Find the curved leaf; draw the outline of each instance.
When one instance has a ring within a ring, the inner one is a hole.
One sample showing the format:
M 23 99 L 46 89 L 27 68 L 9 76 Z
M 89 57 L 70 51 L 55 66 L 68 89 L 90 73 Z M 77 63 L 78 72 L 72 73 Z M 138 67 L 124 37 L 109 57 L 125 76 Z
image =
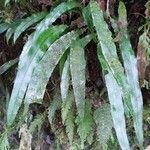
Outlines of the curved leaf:
M 10 25 L 9 29 L 7 31 L 5 37 L 6 35 L 7 44 L 14 33 L 17 27 L 20 23 L 20 21 L 17 21 L 11 24 Z
M 10 24 L 6 23 L 1 23 L 0 26 L 0 33 L 2 33 L 6 31 L 6 30 L 10 28 Z
M 125 120 L 124 111 L 122 100 L 121 92 L 120 88 L 117 83 L 114 77 L 110 71 L 106 76 L 105 74 L 105 80 L 108 93 L 109 100 L 111 105 L 111 112 L 114 126 L 117 136 L 118 140 L 122 150 L 127 149 L 125 150 L 130 150 L 130 148 L 128 138 L 126 132 Z
M 143 101 L 141 92 L 138 80 L 138 74 L 137 63 L 137 59 L 136 59 L 131 45 L 130 40 L 128 36 L 127 29 L 127 24 L 125 24 L 124 27 L 124 29 L 121 29 L 123 33 L 122 36 L 120 43 L 120 47 L 122 51 L 121 51 L 126 74 L 127 76 L 128 83 L 130 86 L 132 90 L 132 97 L 131 101 L 133 109 L 133 117 L 135 132 L 140 146 L 144 145 L 143 144 Z M 123 23 L 126 22 L 127 22 L 126 10 L 125 6 L 123 2 L 120 2 L 119 7 L 119 21 Z
M 66 28 L 67 27 L 62 25 L 60 26 L 52 26 L 41 34 L 42 35 L 37 38 L 38 43 L 35 41 L 36 42 L 32 43 L 32 36 L 30 36 L 28 41 L 25 45 L 21 54 L 18 68 L 18 72 L 16 77 L 12 93 L 9 104 L 7 112 L 7 123 L 9 126 L 13 123 L 16 116 L 18 110 L 21 105 L 23 99 L 29 82 L 30 81 L 33 70 L 35 67 L 39 62 L 43 56 L 46 50 L 41 48 L 41 47 L 43 48 L 43 44 L 44 45 L 46 45 L 46 47 L 44 46 L 45 49 L 46 48 L 53 43 Z
M 55 8 L 46 16 L 44 20 L 40 22 L 37 26 L 36 31 L 34 35 L 33 40 L 35 40 L 42 31 L 43 33 L 43 30 L 47 29 L 51 24 L 52 26 L 53 21 L 54 23 L 56 19 L 60 16 L 67 11 L 71 10 L 72 9 L 80 6 L 79 3 L 72 1 L 68 2 L 66 2 L 62 3 Z
M 76 104 L 79 116 L 82 118 L 84 117 L 84 113 L 85 97 L 85 80 L 86 82 L 85 75 L 86 62 L 85 60 L 84 47 L 90 42 L 91 38 L 91 36 L 87 36 L 80 40 L 74 41 L 74 42 L 71 47 L 70 54 L 70 66 L 72 79 L 72 83 L 75 97 Z
M 25 99 L 25 104 L 28 105 L 34 101 L 37 102 L 41 103 L 41 101 L 43 98 L 45 91 L 46 86 L 53 71 L 64 53 L 70 46 L 70 45 L 74 39 L 75 40 L 79 35 L 78 32 L 73 31 L 64 35 L 54 42 L 49 48 L 45 54 L 42 59 L 39 63 L 37 67 L 34 71 L 28 87 Z
M 29 27 L 33 25 L 35 23 L 39 21 L 44 18 L 47 14 L 46 12 L 39 12 L 41 13 L 37 13 L 30 16 L 25 19 L 23 19 L 16 29 L 14 35 L 14 44 L 17 39 L 21 34 L 22 33 Z
M 18 62 L 18 58 L 17 58 L 13 60 L 11 60 L 7 62 L 1 66 L 0 67 L 0 75 L 4 73 L 10 68 Z
M 69 74 L 69 71 L 70 67 L 69 69 L 70 64 L 69 59 L 70 61 L 69 57 L 69 55 L 64 65 L 63 72 L 62 70 L 61 82 L 60 86 L 61 92 L 62 101 L 65 101 L 67 97 L 68 93 L 69 85 L 70 78 Z
M 99 60 L 102 66 L 103 72 L 107 75 L 104 75 L 107 89 L 108 93 L 109 103 L 110 101 L 111 107 L 111 113 L 115 130 L 116 132 L 119 143 L 122 149 L 126 149 L 125 148 L 128 150 L 130 149 L 129 144 L 129 142 L 127 136 L 126 129 L 125 118 L 123 105 L 122 98 L 122 93 L 120 88 L 116 80 L 110 70 L 106 60 L 105 59 L 99 46 L 98 44 L 97 51 Z
M 111 71 L 114 76 L 114 77 L 118 83 L 118 84 L 120 87 L 124 101 L 126 111 L 128 115 L 131 114 L 132 116 L 133 112 L 131 101 L 131 90 L 128 84 L 126 77 L 124 73 L 124 70 L 121 64 L 117 55 L 116 47 L 113 41 L 111 32 L 110 31 L 105 21 L 104 20 L 103 13 L 100 9 L 97 3 L 98 2 L 91 2 L 90 5 L 92 17 L 93 19 L 93 23 L 95 27 L 100 45 L 101 45 L 103 56 L 104 56 Z

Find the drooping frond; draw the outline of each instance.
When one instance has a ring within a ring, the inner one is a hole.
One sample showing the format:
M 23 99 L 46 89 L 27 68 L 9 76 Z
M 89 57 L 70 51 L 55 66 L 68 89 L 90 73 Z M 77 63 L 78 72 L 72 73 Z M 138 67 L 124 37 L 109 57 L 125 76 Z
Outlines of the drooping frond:
M 82 118 L 79 116 L 77 116 L 76 121 L 76 122 L 78 126 L 78 127 L 77 131 L 80 137 L 81 145 L 81 149 L 84 149 L 84 143 L 87 139 L 88 136 L 92 130 L 93 120 L 91 105 L 89 101 L 87 101 L 85 105 L 85 113 L 84 118 Z
M 133 109 L 133 119 L 135 131 L 139 143 L 142 147 L 143 143 L 143 102 L 142 95 L 139 84 L 138 79 L 137 58 L 136 60 L 135 55 L 131 45 L 129 37 L 127 31 L 127 17 L 126 10 L 125 6 L 123 2 L 120 2 L 119 7 L 119 20 L 121 23 L 121 20 L 124 27 L 123 27 L 120 32 L 123 32 L 122 37 L 119 43 L 122 54 L 123 61 L 128 82 L 129 86 L 130 85 L 132 93 L 131 94 L 131 101 Z
M 39 12 L 41 13 L 37 13 L 30 16 L 22 20 L 21 22 L 17 27 L 14 33 L 14 44 L 15 42 L 20 35 L 28 28 L 45 17 L 47 14 L 46 12 Z
M 109 104 L 104 104 L 102 107 L 97 109 L 94 113 L 94 119 L 96 123 L 97 127 L 97 133 L 98 139 L 100 143 L 100 144 L 102 147 L 106 145 L 111 135 L 112 131 L 113 124 L 111 115 L 110 106 Z
M 84 113 L 85 97 L 85 74 L 86 64 L 85 60 L 84 47 L 91 41 L 91 37 L 89 36 L 87 36 L 83 38 L 83 39 L 75 41 L 74 42 L 71 47 L 70 52 L 70 66 L 72 82 L 75 98 L 77 108 L 78 112 L 78 113 L 81 118 L 84 117 Z
M 7 124 L 10 125 L 12 124 L 15 118 L 19 108 L 20 107 L 26 91 L 27 89 L 27 87 L 32 75 L 32 73 L 34 69 L 39 62 L 43 56 L 46 50 L 45 48 L 49 48 L 47 47 L 52 44 L 66 28 L 67 27 L 62 25 L 60 26 L 51 26 L 50 28 L 43 32 L 44 34 L 45 32 L 44 36 L 43 34 L 36 39 L 38 40 L 34 42 L 36 43 L 32 43 L 32 36 L 30 36 L 29 40 L 28 40 L 23 49 L 21 56 L 20 55 L 18 70 L 11 96 L 7 112 Z

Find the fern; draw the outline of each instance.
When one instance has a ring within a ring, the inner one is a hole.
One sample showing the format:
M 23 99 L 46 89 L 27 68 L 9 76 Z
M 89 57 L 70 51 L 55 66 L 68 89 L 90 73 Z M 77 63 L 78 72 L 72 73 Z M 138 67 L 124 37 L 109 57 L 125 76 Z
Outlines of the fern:
M 10 24 L 8 23 L 1 23 L 0 26 L 0 33 L 2 33 L 6 31 L 10 28 Z
M 9 127 L 13 122 L 16 116 L 18 110 L 21 105 L 23 99 L 29 82 L 32 74 L 33 70 L 42 57 L 43 57 L 44 53 L 45 50 L 39 48 L 42 46 L 38 45 L 37 46 L 37 42 L 35 42 L 35 46 L 32 42 L 32 40 L 29 40 L 33 37 L 31 35 L 28 41 L 25 45 L 21 54 L 18 68 L 18 72 L 15 81 L 14 86 L 10 100 L 7 113 L 7 123 Z M 53 26 L 48 29 L 46 34 L 43 35 L 45 35 L 44 38 L 42 33 L 37 40 L 39 44 L 44 45 L 46 44 L 51 45 L 66 28 L 66 26 Z M 49 47 L 47 46 L 44 48 Z M 49 34 L 49 38 L 48 36 Z M 13 117 L 12 115 L 13 113 Z M 14 108 L 16 109 L 13 109 Z
M 3 133 L 0 138 L 0 149 L 2 150 L 6 150 L 10 149 L 9 142 L 8 143 L 8 139 L 7 135 L 8 137 L 7 133 Z
M 73 101 L 74 95 L 73 97 L 73 93 L 71 90 L 68 95 L 64 101 L 62 101 L 62 118 L 63 124 L 65 122 L 70 111 Z
M 84 118 L 82 118 L 79 116 L 77 116 L 76 121 L 76 125 L 77 123 L 78 127 L 77 131 L 80 137 L 81 143 L 81 149 L 84 149 L 84 143 L 87 139 L 88 136 L 92 130 L 93 120 L 92 111 L 90 102 L 87 101 L 85 105 L 85 113 Z
M 42 125 L 45 120 L 46 114 L 44 113 L 42 114 L 40 114 L 36 116 L 36 117 L 31 123 L 29 127 L 29 130 L 32 135 L 36 130 L 37 128 L 39 133 L 39 129 L 40 130 Z
M 17 27 L 20 23 L 20 21 L 15 21 L 17 22 L 12 23 L 8 29 L 5 36 L 6 36 L 7 43 L 8 43 L 13 34 L 14 34 Z
M 91 12 L 93 20 L 93 23 L 95 27 L 97 34 L 100 46 L 101 46 L 103 55 L 104 56 L 111 71 L 114 76 L 114 77 L 118 83 L 119 87 L 120 85 L 121 90 L 125 105 L 126 111 L 132 115 L 131 95 L 131 91 L 127 81 L 126 77 L 124 73 L 124 70 L 118 58 L 116 50 L 116 47 L 113 41 L 111 32 L 110 31 L 105 21 L 104 22 L 103 14 L 102 10 L 100 10 L 97 3 L 95 2 L 91 2 L 90 4 Z
M 39 63 L 37 68 L 34 71 L 28 87 L 26 94 L 25 100 L 25 104 L 27 104 L 27 105 L 33 102 L 33 101 L 40 102 L 41 102 L 42 99 L 44 95 L 46 86 L 50 77 L 52 73 L 66 49 L 68 49 L 73 40 L 74 40 L 79 36 L 78 32 L 73 31 L 64 35 L 54 42 L 49 48 Z
M 7 62 L 1 66 L 0 67 L 0 75 L 4 73 L 10 68 L 18 62 L 18 58 L 17 58 L 13 60 L 11 60 Z
M 53 120 L 54 119 L 56 110 L 57 110 L 61 108 L 61 98 L 59 93 L 57 91 L 53 98 L 53 100 L 50 105 L 48 109 L 48 118 L 50 123 L 52 124 Z
M 70 77 L 69 72 L 70 66 L 69 68 L 70 64 L 70 62 L 69 55 L 64 65 L 64 67 L 62 73 L 60 86 L 61 90 L 61 95 L 63 103 L 65 100 L 66 102 L 66 100 L 68 93 L 69 85 Z
M 104 104 L 102 107 L 97 109 L 94 113 L 94 119 L 97 125 L 97 131 L 98 139 L 100 143 L 100 144 L 103 148 L 107 143 L 110 137 L 112 132 L 112 128 L 113 126 L 111 114 L 110 109 L 110 105 L 108 104 Z
M 91 38 L 92 37 L 88 36 L 82 39 L 77 41 L 72 44 L 70 52 L 70 66 L 72 81 L 73 87 L 75 98 L 77 108 L 78 112 L 78 113 L 81 118 L 84 117 L 84 113 L 85 97 L 85 70 L 86 64 L 84 56 L 84 47 L 90 42 Z
M 37 13 L 30 16 L 22 20 L 21 22 L 17 27 L 14 34 L 14 43 L 15 43 L 17 39 L 21 34 L 22 33 L 28 28 L 45 17 L 47 14 L 48 13 L 42 12 L 38 13 Z
M 71 109 L 70 109 L 67 114 L 65 121 L 66 130 L 70 144 L 72 147 L 74 134 L 75 127 L 75 123 L 74 122 L 75 118 L 74 111 Z
M 122 96 L 123 96 L 126 106 L 130 112 L 130 114 L 132 109 L 131 106 L 130 95 L 130 91 L 124 72 L 123 68 L 120 63 L 117 56 L 115 44 L 112 41 L 111 33 L 108 28 L 104 20 L 102 11 L 100 11 L 97 3 L 95 2 L 91 2 L 90 5 L 93 21 L 93 23 L 96 29 L 100 46 L 101 46 L 101 50 L 98 45 L 99 61 L 100 59 L 100 61 L 105 74 L 106 88 L 107 86 L 109 100 L 111 105 L 111 112 L 113 120 L 114 126 L 117 136 L 119 142 L 122 149 L 127 148 L 125 149 L 130 149 L 129 147 L 129 143 L 126 132 L 125 124 L 124 109 L 122 100 Z M 121 131 L 122 133 L 119 132 Z
M 122 33 L 123 31 L 122 37 L 120 43 L 120 47 L 122 51 L 122 56 L 124 64 L 125 70 L 127 76 L 128 84 L 130 85 L 132 92 L 131 101 L 133 109 L 133 117 L 135 132 L 139 143 L 142 147 L 143 143 L 143 127 L 142 129 L 143 123 L 142 124 L 143 120 L 143 101 L 141 92 L 138 80 L 138 74 L 137 63 L 137 59 L 136 59 L 133 51 L 130 42 L 127 31 L 127 21 L 126 10 L 125 6 L 123 2 L 120 2 L 119 7 L 119 21 L 123 23 L 124 23 L 124 29 L 121 29 Z

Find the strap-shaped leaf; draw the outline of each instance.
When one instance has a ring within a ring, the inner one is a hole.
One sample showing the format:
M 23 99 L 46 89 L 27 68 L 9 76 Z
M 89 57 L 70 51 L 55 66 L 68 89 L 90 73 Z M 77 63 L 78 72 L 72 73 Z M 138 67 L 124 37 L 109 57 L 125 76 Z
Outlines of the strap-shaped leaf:
M 116 80 L 112 74 L 110 69 L 109 68 L 108 64 L 104 57 L 102 53 L 102 51 L 99 45 L 98 44 L 97 50 L 98 58 L 101 64 L 103 71 L 103 73 L 107 75 L 104 75 L 105 79 L 106 85 L 107 88 L 109 101 L 111 105 L 111 113 L 115 130 L 116 132 L 119 143 L 122 149 L 127 148 L 127 150 L 129 149 L 129 144 L 126 131 L 125 124 L 125 120 L 123 104 L 122 99 L 122 93 L 120 88 Z
M 6 39 L 8 43 L 10 39 L 14 33 L 17 27 L 20 23 L 20 21 L 17 21 L 11 24 L 10 25 L 10 26 L 6 33 Z
M 118 83 L 118 84 L 120 87 L 124 101 L 125 107 L 128 114 L 130 113 L 130 114 L 134 113 L 132 111 L 131 98 L 131 90 L 128 84 L 126 77 L 124 73 L 124 70 L 118 58 L 116 50 L 116 47 L 113 41 L 111 32 L 110 31 L 105 21 L 104 21 L 102 9 L 101 11 L 97 3 L 92 1 L 90 4 L 91 12 L 93 20 L 93 23 L 95 27 L 100 45 L 102 49 L 103 56 L 105 57 L 105 61 L 106 60 L 111 71 L 114 76 L 114 77 Z
M 0 67 L 0 75 L 4 73 L 10 68 L 18 62 L 18 58 L 17 58 L 13 60 L 11 60 L 7 62 L 1 66 Z
M 0 33 L 2 33 L 6 31 L 6 30 L 10 28 L 10 24 L 6 23 L 1 23 L 0 26 Z
M 137 63 L 137 59 L 136 59 L 131 45 L 130 40 L 128 36 L 127 30 L 127 26 L 125 23 L 124 28 L 121 32 L 123 32 L 122 37 L 120 42 L 120 46 L 122 54 L 123 61 L 128 82 L 132 90 L 132 95 L 131 99 L 133 110 L 133 118 L 135 131 L 138 141 L 141 147 L 143 144 L 143 122 L 143 101 L 141 92 L 138 80 L 138 74 Z M 127 22 L 126 14 L 126 10 L 125 6 L 123 2 L 120 2 L 119 7 L 119 21 L 122 23 Z
M 73 31 L 64 35 L 54 42 L 49 48 L 45 54 L 42 59 L 39 63 L 37 67 L 34 71 L 28 87 L 25 99 L 25 104 L 27 104 L 27 105 L 33 102 L 33 101 L 41 103 L 41 101 L 43 98 L 45 91 L 46 86 L 53 71 L 64 53 L 70 46 L 70 45 L 74 39 L 75 40 L 79 35 L 78 32 Z
M 90 11 L 90 5 L 86 6 L 86 7 L 82 9 L 82 13 L 84 18 L 84 20 L 89 30 L 93 37 L 93 40 L 96 42 L 97 41 L 94 28 L 93 27 L 93 23 L 91 14 L 89 13 Z
M 44 18 L 47 14 L 46 12 L 39 12 L 41 13 L 37 13 L 30 16 L 25 19 L 22 20 L 20 24 L 16 29 L 14 35 L 14 44 L 17 39 L 21 34 L 22 33 L 29 27 L 33 25 L 35 23 L 39 21 Z
M 94 113 L 94 119 L 97 125 L 97 129 L 98 139 L 100 143 L 100 144 L 103 148 L 107 143 L 112 133 L 112 130 L 113 124 L 111 115 L 110 106 L 109 104 L 104 104 L 102 107 L 97 109 Z
M 126 131 L 125 121 L 124 110 L 122 100 L 121 91 L 119 86 L 111 72 L 110 72 L 106 75 L 105 76 L 105 80 L 108 93 L 109 100 L 111 105 L 111 111 L 113 122 L 117 137 L 118 140 L 121 148 L 122 150 L 126 149 L 124 150 L 130 150 L 129 143 Z
M 72 1 L 68 2 L 66 2 L 62 3 L 55 8 L 46 16 L 44 20 L 40 22 L 37 26 L 36 31 L 34 35 L 33 40 L 35 40 L 42 31 L 43 33 L 43 30 L 47 29 L 51 24 L 52 26 L 53 21 L 54 23 L 56 19 L 60 16 L 67 11 L 71 10 L 72 9 L 80 6 L 79 3 Z
M 43 32 L 45 34 L 41 34 L 38 39 L 37 37 L 38 44 L 35 40 L 35 43 L 32 43 L 32 39 L 31 41 L 29 40 L 33 37 L 31 35 L 28 41 L 25 45 L 21 54 L 19 63 L 18 70 L 14 85 L 8 108 L 7 113 L 7 123 L 8 125 L 12 125 L 16 116 L 18 110 L 21 105 L 22 101 L 26 91 L 29 81 L 30 81 L 33 70 L 35 67 L 39 62 L 43 56 L 46 50 L 43 49 L 43 45 L 47 45 L 46 47 L 44 46 L 46 48 L 53 43 L 66 28 L 67 27 L 62 25 L 60 26 L 51 26 L 50 28 Z M 42 50 L 41 48 L 42 46 Z
M 64 65 L 63 72 L 62 70 L 61 82 L 60 86 L 61 92 L 62 101 L 65 101 L 67 97 L 68 93 L 69 85 L 70 77 L 69 73 L 70 67 L 70 60 L 69 55 Z
M 80 40 L 76 41 L 72 44 L 70 52 L 70 66 L 72 79 L 72 83 L 75 97 L 76 104 L 79 116 L 82 118 L 84 117 L 84 113 L 85 97 L 85 80 L 86 82 L 85 75 L 86 62 L 85 60 L 84 47 L 90 42 L 91 38 L 92 37 L 88 36 Z

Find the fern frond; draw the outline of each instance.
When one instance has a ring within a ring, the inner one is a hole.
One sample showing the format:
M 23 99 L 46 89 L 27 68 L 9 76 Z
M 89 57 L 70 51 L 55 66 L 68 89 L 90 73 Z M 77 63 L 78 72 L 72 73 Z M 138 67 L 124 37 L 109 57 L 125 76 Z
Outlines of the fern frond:
M 2 150 L 6 150 L 10 149 L 8 138 L 7 136 L 9 136 L 5 133 L 3 133 L 0 137 L 0 149 Z
M 27 88 L 29 82 L 34 68 L 39 60 L 41 59 L 44 53 L 42 51 L 32 48 L 37 46 L 34 46 L 34 45 L 39 37 L 45 30 L 49 28 L 50 25 L 60 16 L 65 12 L 76 7 L 79 7 L 79 4 L 75 2 L 65 2 L 67 3 L 63 3 L 58 6 L 46 16 L 44 20 L 40 22 L 36 29 L 36 31 L 30 36 L 28 41 L 25 45 L 22 53 L 20 57 L 19 66 L 18 72 L 17 75 L 10 100 L 7 113 L 7 125 L 10 126 L 11 126 L 14 121 L 15 118 L 19 108 L 20 107 Z M 40 100 L 42 96 L 43 98 L 43 94 L 45 90 L 45 87 L 48 81 L 47 82 L 48 79 L 45 80 L 45 76 L 42 80 L 44 79 L 45 83 L 44 83 L 42 87 L 44 90 L 40 95 Z M 27 98 L 31 96 L 28 95 L 35 95 L 31 93 L 28 93 Z M 55 57 L 53 60 L 53 61 L 57 62 L 59 59 L 57 61 Z M 54 67 L 56 64 L 54 66 L 54 62 L 50 62 L 50 66 L 52 63 Z M 39 65 L 40 66 L 39 69 L 45 66 Z M 36 94 L 41 92 L 42 91 L 37 91 Z M 36 73 L 32 76 L 37 76 Z M 50 50 L 54 48 L 52 48 L 54 45 L 50 48 Z M 60 54 L 57 54 L 57 56 L 58 58 Z M 69 40 L 69 45 L 71 41 L 72 40 Z M 49 72 L 51 73 L 54 68 Z M 68 48 L 68 44 L 67 46 L 64 48 Z M 31 98 L 29 98 L 29 101 L 31 101 Z M 54 49 L 52 54 L 53 55 L 54 53 Z M 45 70 L 41 70 L 43 74 L 43 71 Z M 48 59 L 46 58 L 48 61 L 49 59 L 48 57 Z M 31 67 L 29 70 L 29 66 Z M 40 83 L 41 86 L 41 82 L 37 82 Z M 75 39 L 75 36 L 74 38 L 71 39 Z M 56 37 L 55 41 L 57 39 Z M 64 44 L 63 41 L 62 44 Z M 57 48 L 55 47 L 54 47 L 55 49 Z M 32 84 L 34 82 L 33 80 Z M 38 88 L 40 87 L 38 86 L 37 86 Z M 29 64 L 31 63 L 32 65 Z M 47 66 L 49 65 L 48 63 Z M 34 89 L 33 92 L 34 94 Z
M 20 23 L 20 21 L 17 21 L 11 24 L 10 25 L 10 26 L 7 31 L 5 37 L 6 35 L 7 44 L 14 33 L 17 27 Z
M 132 116 L 133 111 L 131 101 L 131 90 L 128 84 L 126 77 L 124 73 L 124 69 L 120 62 L 118 57 L 117 54 L 116 47 L 114 43 L 112 38 L 112 34 L 108 27 L 108 26 L 104 20 L 103 13 L 100 9 L 97 3 L 98 2 L 91 2 L 90 5 L 92 17 L 93 19 L 93 23 L 95 27 L 97 34 L 100 46 L 101 46 L 102 53 L 109 67 L 109 68 L 117 82 L 120 87 L 124 101 L 125 108 L 128 115 L 131 114 Z
M 82 118 L 79 116 L 77 116 L 76 121 L 76 125 L 77 123 L 78 127 L 77 131 L 80 137 L 81 143 L 81 149 L 84 149 L 84 143 L 87 139 L 88 136 L 92 130 L 93 120 L 91 105 L 89 101 L 87 101 L 85 105 L 85 113 L 84 118 Z
M 100 143 L 100 144 L 102 147 L 106 145 L 108 140 L 109 140 L 110 136 L 111 136 L 113 124 L 111 115 L 110 106 L 109 104 L 104 104 L 102 107 L 97 109 L 94 113 L 94 119 L 96 123 L 97 127 L 97 131 L 98 139 Z
M 40 130 L 42 125 L 45 120 L 46 116 L 44 112 L 43 114 L 40 114 L 36 116 L 36 117 L 31 123 L 29 127 L 29 130 L 31 134 L 35 134 L 34 133 L 36 130 L 37 128 L 39 133 L 39 129 Z
M 68 115 L 71 108 L 72 104 L 74 98 L 73 91 L 70 91 L 67 96 L 65 100 L 63 101 L 62 102 L 62 118 L 63 124 L 66 120 Z
M 107 89 L 108 93 L 109 103 L 110 101 L 111 107 L 111 112 L 114 126 L 117 136 L 119 143 L 122 149 L 125 147 L 128 149 L 130 149 L 129 147 L 128 136 L 127 138 L 126 128 L 124 112 L 124 109 L 122 99 L 122 95 L 121 90 L 116 80 L 113 75 L 109 69 L 107 62 L 104 57 L 99 46 L 98 47 L 97 49 L 98 53 L 98 57 L 100 62 L 102 66 L 103 72 L 107 75 L 104 75 Z
M 50 123 L 52 124 L 53 122 L 53 118 L 54 120 L 56 110 L 60 109 L 61 107 L 61 97 L 59 93 L 57 92 L 56 92 L 53 98 L 53 100 L 50 104 L 49 108 L 48 109 L 48 118 Z
M 64 101 L 62 102 L 66 101 L 66 100 L 68 93 L 70 78 L 70 73 L 69 75 L 70 71 L 69 73 L 70 69 L 69 71 L 70 67 L 70 62 L 69 55 L 68 57 L 65 63 L 64 62 L 64 67 L 62 73 L 60 86 L 61 92 L 62 101 Z
M 52 26 L 41 34 L 33 44 L 32 41 L 32 35 L 27 42 L 24 47 L 19 60 L 19 63 L 17 75 L 15 81 L 12 92 L 8 107 L 7 114 L 7 122 L 8 126 L 12 125 L 12 123 L 13 123 L 19 108 L 20 107 L 24 97 L 26 91 L 30 80 L 32 75 L 33 70 L 35 67 L 39 62 L 47 49 L 44 48 L 46 48 L 54 42 L 59 36 L 59 35 L 63 33 L 66 28 L 66 26 L 61 25 L 59 26 Z
M 71 109 L 70 109 L 67 114 L 66 118 L 65 119 L 66 133 L 67 133 L 70 145 L 72 146 L 74 134 L 75 126 L 75 121 L 74 123 L 75 117 L 75 115 L 73 110 Z
M 75 98 L 77 108 L 78 112 L 78 113 L 81 118 L 84 117 L 84 113 L 85 97 L 85 69 L 86 65 L 84 52 L 84 48 L 91 40 L 91 36 L 87 36 L 83 38 L 83 39 L 75 41 L 74 42 L 71 47 L 70 52 L 70 68 L 71 72 L 72 82 Z
M 33 41 L 34 40 L 46 29 L 51 25 L 52 25 L 52 23 L 56 21 L 57 18 L 61 16 L 61 15 L 67 11 L 68 11 L 74 8 L 80 7 L 79 3 L 78 3 L 74 1 L 69 1 L 71 2 L 64 2 L 59 5 L 50 12 L 44 19 L 44 20 L 41 21 L 37 26 L 35 33 L 33 37 Z
M 18 62 L 18 58 L 17 58 L 13 60 L 11 60 L 7 62 L 1 66 L 0 67 L 0 75 L 4 73 L 5 72 L 14 65 Z
M 79 36 L 78 32 L 73 31 L 64 35 L 54 42 L 49 48 L 39 63 L 37 67 L 34 71 L 28 87 L 26 94 L 25 100 L 25 104 L 29 105 L 29 104 L 33 102 L 33 101 L 41 103 L 41 101 L 43 98 L 45 91 L 46 86 L 53 71 L 61 58 L 65 52 L 70 46 L 73 40 L 74 40 Z
M 1 23 L 0 26 L 0 33 L 2 33 L 6 31 L 10 28 L 11 25 L 8 23 Z
M 14 43 L 15 43 L 18 37 L 28 28 L 37 22 L 43 19 L 47 14 L 46 12 L 41 12 L 39 13 L 33 14 L 30 16 L 22 20 L 21 22 L 17 27 L 14 34 Z
M 119 41 L 121 51 L 126 74 L 127 76 L 128 83 L 130 86 L 132 91 L 131 95 L 131 101 L 133 109 L 133 119 L 135 131 L 139 143 L 142 147 L 143 143 L 143 100 L 141 90 L 139 84 L 138 77 L 137 60 L 135 57 L 134 52 L 131 45 L 130 40 L 128 36 L 127 29 L 127 23 L 124 25 L 124 29 L 121 29 L 123 33 L 122 36 L 120 43 Z M 127 22 L 126 10 L 125 5 L 123 2 L 120 2 L 119 7 L 119 19 L 120 23 L 122 20 L 122 23 Z

